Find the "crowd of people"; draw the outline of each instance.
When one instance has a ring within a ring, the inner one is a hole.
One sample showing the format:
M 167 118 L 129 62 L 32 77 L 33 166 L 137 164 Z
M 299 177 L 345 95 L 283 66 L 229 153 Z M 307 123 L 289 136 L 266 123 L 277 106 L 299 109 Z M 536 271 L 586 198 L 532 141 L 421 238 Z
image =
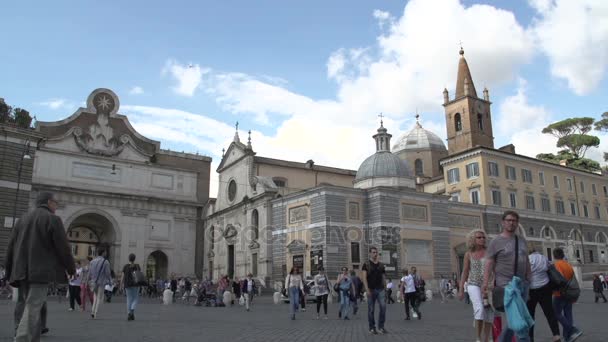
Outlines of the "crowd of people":
M 128 255 L 128 261 L 116 277 L 107 258 L 107 250 L 99 248 L 96 258 L 83 265 L 73 259 L 62 222 L 54 213 L 59 203 L 52 193 L 41 192 L 37 199 L 37 207 L 19 220 L 10 238 L 7 255 L 7 265 L 0 276 L 3 293 L 10 286 L 17 287 L 18 296 L 15 311 L 15 341 L 39 341 L 40 335 L 49 331 L 46 325 L 46 298 L 50 292 L 69 297 L 69 311 L 86 311 L 87 300 L 91 305 L 89 313 L 92 320 L 96 318 L 104 301 L 110 301 L 114 293 L 126 295 L 126 312 L 128 321 L 135 320 L 135 311 L 141 295 L 162 299 L 163 303 L 169 304 L 179 299 L 199 305 L 220 306 L 238 303 L 250 312 L 255 294 L 259 294 L 259 286 L 251 273 L 242 279 L 231 279 L 225 274 L 215 284 L 210 281 L 172 275 L 170 279 L 146 279 L 135 254 Z M 573 268 L 568 262 L 561 247 L 552 250 L 553 263 L 542 254 L 528 245 L 524 238 L 516 234 L 520 216 L 514 211 L 506 211 L 502 218 L 502 232 L 488 243 L 485 230 L 475 229 L 467 235 L 467 249 L 459 282 L 441 277 L 438 286 L 442 304 L 457 291 L 459 298 L 469 300 L 473 310 L 474 330 L 477 341 L 534 341 L 535 307 L 540 306 L 552 333 L 552 341 L 573 342 L 584 333 L 575 323 L 571 306 L 580 296 L 580 287 Z M 320 266 L 311 283 L 304 278 L 299 267 L 293 267 L 286 277 L 281 293 L 289 302 L 289 318 L 295 321 L 297 312 L 304 311 L 307 297 L 313 296 L 316 303 L 316 318 L 321 319 L 321 306 L 324 320 L 328 318 L 328 297 L 333 296 L 339 300 L 338 318 L 348 320 L 357 315 L 361 301 L 367 301 L 367 320 L 370 334 L 386 334 L 386 306 L 396 302 L 404 304 L 404 320 L 423 319 L 421 304 L 433 295 L 426 292 L 426 283 L 413 266 L 402 271 L 403 275 L 397 284 L 386 278 L 386 270 L 376 247 L 369 247 L 369 260 L 363 264 L 360 272 L 344 267 L 333 282 Z M 604 276 L 597 274 L 592 281 L 596 304 L 600 299 L 607 303 L 603 291 L 608 285 Z M 68 287 L 55 286 L 62 277 Z M 379 311 L 376 319 L 376 305 Z

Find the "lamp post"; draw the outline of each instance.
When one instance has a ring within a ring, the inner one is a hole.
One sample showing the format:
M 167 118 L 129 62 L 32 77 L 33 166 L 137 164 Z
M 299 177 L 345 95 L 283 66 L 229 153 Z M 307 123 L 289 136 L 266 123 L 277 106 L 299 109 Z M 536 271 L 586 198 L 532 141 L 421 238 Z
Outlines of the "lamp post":
M 17 186 L 14 205 L 13 212 L 12 229 L 14 228 L 16 220 L 17 214 L 17 209 L 19 197 L 20 186 L 21 176 L 23 165 L 24 160 L 28 160 L 32 158 L 29 154 L 30 145 L 30 141 L 26 139 L 24 146 L 19 162 L 17 178 Z

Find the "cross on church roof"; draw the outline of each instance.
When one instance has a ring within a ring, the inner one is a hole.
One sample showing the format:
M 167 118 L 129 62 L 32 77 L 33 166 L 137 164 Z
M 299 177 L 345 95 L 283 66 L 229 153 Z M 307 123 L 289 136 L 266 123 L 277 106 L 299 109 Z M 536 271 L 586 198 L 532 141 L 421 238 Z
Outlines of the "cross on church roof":
M 238 131 L 239 122 L 237 120 L 235 126 L 237 133 Z
M 380 117 L 381 121 L 381 126 L 383 126 L 383 117 L 384 117 L 382 113 L 382 112 L 377 116 Z

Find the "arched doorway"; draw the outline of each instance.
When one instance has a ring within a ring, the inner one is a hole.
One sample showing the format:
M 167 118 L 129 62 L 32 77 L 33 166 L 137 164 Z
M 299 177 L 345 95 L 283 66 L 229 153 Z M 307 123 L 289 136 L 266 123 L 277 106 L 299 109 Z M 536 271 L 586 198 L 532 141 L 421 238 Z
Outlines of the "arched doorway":
M 168 270 L 168 259 L 165 253 L 159 250 L 158 250 L 151 253 L 148 257 L 146 263 L 146 277 L 149 279 L 160 279 L 167 280 L 168 278 L 167 274 Z
M 67 234 L 75 260 L 80 261 L 85 261 L 90 256 L 94 258 L 97 254 L 97 251 L 102 248 L 108 251 L 108 258 L 111 263 L 114 258 L 114 252 L 113 248 L 116 238 L 115 228 L 113 223 L 104 215 L 94 212 L 89 212 L 77 216 L 69 222 Z

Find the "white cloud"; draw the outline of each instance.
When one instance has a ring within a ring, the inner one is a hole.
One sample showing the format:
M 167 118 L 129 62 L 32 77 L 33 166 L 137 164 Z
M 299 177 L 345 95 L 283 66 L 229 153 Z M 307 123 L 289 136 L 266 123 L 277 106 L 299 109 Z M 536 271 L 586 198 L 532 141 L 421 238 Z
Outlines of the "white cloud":
M 530 0 L 531 6 L 537 10 L 537 18 L 532 28 L 532 32 L 538 41 L 539 47 L 549 60 L 551 73 L 555 77 L 566 80 L 569 88 L 579 95 L 584 95 L 594 90 L 605 76 L 608 65 L 608 2 L 603 0 Z
M 134 86 L 129 92 L 129 94 L 134 95 L 139 95 L 144 94 L 144 92 L 143 88 L 139 86 Z
M 73 107 L 73 104 L 67 103 L 69 102 L 65 99 L 55 98 L 56 99 L 52 99 L 42 102 L 40 102 L 39 105 L 45 106 L 51 109 L 56 110 L 62 108 L 69 108 Z
M 177 94 L 191 97 L 200 85 L 203 79 L 203 75 L 209 72 L 211 69 L 202 68 L 197 64 L 180 64 L 177 60 L 169 59 L 162 70 L 161 75 L 169 74 L 177 81 L 177 85 L 172 88 Z
M 332 53 L 329 58 L 327 64 L 327 72 L 328 78 L 336 78 L 340 72 L 341 73 L 345 66 L 346 62 L 345 60 L 346 58 L 344 54 L 344 49 L 340 49 Z
M 542 106 L 536 106 L 529 103 L 526 93 L 527 87 L 527 83 L 524 79 L 520 78 L 516 94 L 505 98 L 500 104 L 498 109 L 499 119 L 495 121 L 493 128 L 495 134 L 501 135 L 516 147 L 516 152 L 530 157 L 534 157 L 540 153 L 557 153 L 556 140 L 553 136 L 541 133 L 543 128 L 552 122 L 551 114 Z
M 390 14 L 389 12 L 383 11 L 377 9 L 373 11 L 373 15 L 378 21 L 379 26 L 382 28 L 386 25 L 391 24 L 391 23 L 394 19 Z

